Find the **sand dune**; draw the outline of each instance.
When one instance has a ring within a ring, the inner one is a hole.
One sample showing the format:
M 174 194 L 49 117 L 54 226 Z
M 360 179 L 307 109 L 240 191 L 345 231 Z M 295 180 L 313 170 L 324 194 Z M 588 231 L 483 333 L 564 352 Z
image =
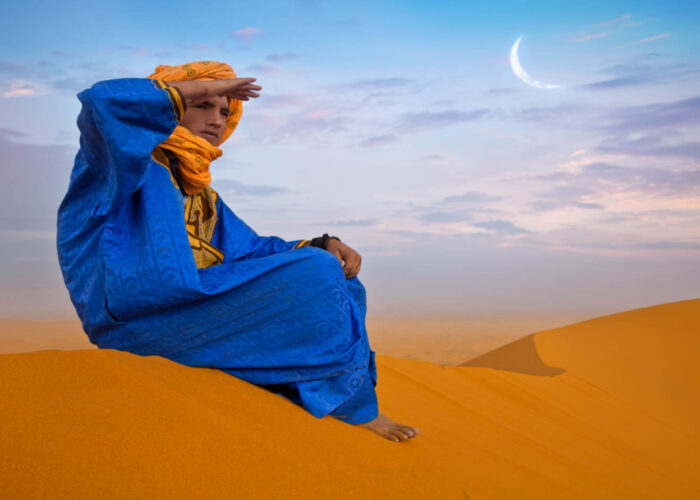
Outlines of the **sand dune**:
M 282 398 L 216 370 L 188 368 L 158 357 L 141 357 L 112 350 L 48 351 L 0 355 L 0 489 L 7 498 L 146 498 L 328 498 L 700 498 L 700 396 L 700 298 L 622 313 L 530 335 L 452 368 L 423 361 L 378 356 L 380 410 L 398 420 L 420 427 L 420 437 L 398 445 L 331 418 L 318 420 Z

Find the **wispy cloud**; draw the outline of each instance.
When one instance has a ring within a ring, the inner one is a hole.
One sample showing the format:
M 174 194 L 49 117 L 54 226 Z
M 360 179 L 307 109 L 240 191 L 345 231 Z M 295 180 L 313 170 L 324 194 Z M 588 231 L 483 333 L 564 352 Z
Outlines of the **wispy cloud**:
M 608 37 L 610 33 L 608 32 L 600 32 L 592 34 L 584 35 L 578 35 L 568 39 L 567 41 L 572 42 L 583 42 Z
M 0 127 L 0 137 L 11 138 L 15 138 L 22 137 L 26 136 L 26 134 L 22 132 L 12 129 Z
M 21 72 L 26 70 L 26 65 L 18 63 L 9 61 L 0 61 L 0 73 L 9 73 L 11 74 Z
M 621 22 L 631 18 L 632 16 L 629 14 L 624 14 L 616 18 L 600 22 L 595 24 L 597 26 L 608 26 L 621 23 Z
M 266 75 L 274 75 L 279 74 L 280 70 L 277 66 L 269 65 L 258 64 L 254 64 L 247 67 L 245 70 L 255 74 Z
M 450 196 L 443 198 L 440 203 L 454 204 L 457 203 L 489 203 L 501 200 L 501 197 L 489 195 L 485 193 L 474 191 L 470 191 L 463 194 Z
M 263 30 L 260 28 L 250 27 L 246 27 L 235 31 L 231 35 L 236 39 L 240 41 L 247 42 L 252 42 L 253 38 L 260 34 Z
M 700 125 L 700 95 L 694 97 L 675 101 L 649 104 L 637 106 L 631 106 L 610 111 L 609 123 L 602 127 L 609 133 L 617 136 L 656 129 L 673 127 L 692 126 Z
M 17 79 L 10 82 L 9 87 L 0 94 L 4 98 L 10 98 L 27 97 L 44 95 L 48 93 L 49 89 L 47 85 L 32 82 L 25 80 Z
M 511 88 L 494 88 L 490 89 L 486 92 L 488 95 L 499 96 L 509 95 L 520 92 L 520 90 L 519 89 Z
M 629 63 L 617 64 L 609 66 L 600 70 L 601 74 L 609 75 L 613 77 L 593 83 L 580 85 L 574 88 L 584 90 L 606 90 L 655 84 L 676 83 L 681 81 L 700 78 L 700 65 L 686 63 L 668 64 L 647 62 L 640 58 Z M 652 60 L 646 54 L 645 60 Z
M 575 115 L 586 107 L 578 104 L 562 104 L 560 105 L 535 107 L 531 107 L 511 110 L 508 114 L 504 115 L 511 117 L 516 120 L 528 122 L 551 121 L 564 119 L 568 121 L 570 117 Z M 495 115 L 500 113 L 492 113 Z
M 216 180 L 214 188 L 221 192 L 234 195 L 238 197 L 270 197 L 284 195 L 291 192 L 289 189 L 277 186 L 263 185 L 254 185 L 244 184 L 235 180 L 226 179 Z
M 272 107 L 275 108 L 305 108 L 312 102 L 309 96 L 302 94 L 277 94 L 279 95 L 263 93 L 260 98 L 264 103 L 266 108 Z
M 568 208 L 576 208 L 588 210 L 603 210 L 605 206 L 597 202 L 585 201 L 590 197 L 596 194 L 595 190 L 591 188 L 577 185 L 565 185 L 563 186 L 557 186 L 550 190 L 537 195 L 538 199 L 531 204 L 532 209 L 537 213 Z
M 394 77 L 389 78 L 365 79 L 338 85 L 337 87 L 342 89 L 364 91 L 371 89 L 393 88 L 398 87 L 404 87 L 413 83 L 416 81 L 408 78 Z
M 521 177 L 521 179 L 531 179 L 554 182 L 569 186 L 568 190 L 577 190 L 580 195 L 593 193 L 598 194 L 627 194 L 641 193 L 647 197 L 669 197 L 673 198 L 700 195 L 700 167 L 694 167 L 682 169 L 650 167 L 628 167 L 602 162 L 597 162 L 579 166 L 578 171 L 572 171 Z M 561 194 L 565 194 L 567 190 L 561 190 L 553 195 L 545 193 L 543 197 L 553 196 L 561 199 Z
M 638 40 L 617 47 L 620 48 L 624 48 L 635 45 L 639 44 L 652 42 L 661 39 L 670 37 L 673 34 L 669 33 L 664 33 Z
M 380 146 L 392 143 L 397 141 L 398 137 L 393 134 L 384 134 L 371 137 L 361 142 L 360 145 L 362 147 L 373 147 Z
M 474 217 L 471 211 L 467 210 L 441 210 L 437 211 L 433 211 L 425 213 L 419 216 L 419 220 L 426 222 L 443 223 L 458 222 L 471 221 Z
M 488 231 L 503 235 L 525 234 L 531 232 L 517 226 L 510 221 L 500 219 L 496 220 L 473 223 L 472 225 L 479 228 L 488 230 Z
M 476 121 L 487 116 L 491 110 L 487 109 L 476 109 L 468 111 L 450 110 L 436 112 L 412 113 L 403 114 L 398 125 L 399 129 L 406 131 L 415 131 L 449 126 L 462 123 Z
M 287 52 L 285 53 L 278 53 L 270 54 L 266 56 L 266 60 L 271 62 L 278 63 L 295 60 L 302 59 L 304 55 L 297 53 Z
M 327 226 L 350 227 L 366 227 L 371 226 L 378 223 L 380 219 L 374 218 L 367 218 L 361 219 L 346 220 L 326 222 L 320 224 Z

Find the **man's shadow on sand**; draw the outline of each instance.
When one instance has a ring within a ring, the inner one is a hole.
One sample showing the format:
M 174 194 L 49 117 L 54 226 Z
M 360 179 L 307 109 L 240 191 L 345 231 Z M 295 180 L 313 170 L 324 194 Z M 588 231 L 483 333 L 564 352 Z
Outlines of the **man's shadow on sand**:
M 458 365 L 462 367 L 483 367 L 520 373 L 533 375 L 554 376 L 564 373 L 566 370 L 562 368 L 550 366 L 545 363 L 537 352 L 535 340 L 534 338 L 536 334 L 532 334 L 510 343 Z

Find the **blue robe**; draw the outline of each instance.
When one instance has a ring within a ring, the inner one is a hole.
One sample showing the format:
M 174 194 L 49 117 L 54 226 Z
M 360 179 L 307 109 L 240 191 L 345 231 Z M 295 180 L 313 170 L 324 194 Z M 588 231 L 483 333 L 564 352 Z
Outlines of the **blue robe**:
M 298 241 L 286 241 L 275 236 L 262 237 L 237 217 L 211 189 L 215 212 L 208 225 L 211 250 L 221 258 L 213 265 L 198 269 L 191 233 L 186 226 L 184 200 L 167 166 L 151 153 L 172 134 L 179 118 L 167 91 L 147 79 L 122 79 L 101 82 L 77 95 L 83 105 L 78 120 L 81 137 L 68 191 L 58 211 L 57 243 L 59 260 L 69 294 L 89 338 L 96 346 L 146 355 L 158 355 L 189 366 L 215 368 L 288 397 L 318 418 L 329 414 L 351 424 L 365 423 L 377 417 L 376 366 L 365 328 L 366 301 L 364 288 L 357 278 L 346 279 L 338 259 L 329 252 L 313 247 L 294 248 Z

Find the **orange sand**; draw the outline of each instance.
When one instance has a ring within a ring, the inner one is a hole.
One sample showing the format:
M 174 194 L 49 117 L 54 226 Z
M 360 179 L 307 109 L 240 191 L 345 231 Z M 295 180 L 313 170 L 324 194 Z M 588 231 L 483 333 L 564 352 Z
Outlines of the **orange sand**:
M 700 498 L 700 389 L 700 298 L 622 313 L 530 335 L 455 367 L 442 367 L 429 362 L 378 356 L 380 409 L 394 419 L 420 427 L 421 436 L 400 445 L 330 418 L 318 420 L 284 399 L 219 371 L 185 367 L 159 357 L 143 357 L 111 350 L 51 351 L 0 355 L 0 491 L 3 497 L 42 498 L 458 498 Z

